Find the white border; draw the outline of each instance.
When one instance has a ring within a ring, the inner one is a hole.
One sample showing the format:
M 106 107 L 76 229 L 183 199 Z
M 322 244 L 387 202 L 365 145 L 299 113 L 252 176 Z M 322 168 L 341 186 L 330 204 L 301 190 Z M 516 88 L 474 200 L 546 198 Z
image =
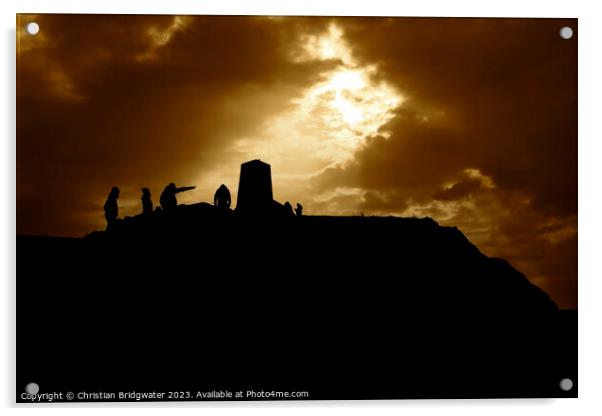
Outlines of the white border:
M 599 252 L 602 246 L 601 168 L 602 162 L 600 110 L 602 66 L 601 62 L 602 20 L 599 6 L 592 0 L 546 1 L 506 0 L 493 2 L 461 0 L 429 0 L 397 2 L 390 0 L 307 0 L 303 1 L 281 0 L 223 0 L 219 1 L 183 0 L 145 0 L 139 1 L 109 0 L 84 1 L 78 0 L 24 0 L 14 3 L 2 1 L 2 56 L 6 63 L 0 67 L 3 96 L 0 102 L 0 125 L 4 127 L 4 136 L 0 146 L 0 170 L 3 198 L 0 204 L 0 259 L 3 287 L 0 307 L 2 312 L 0 342 L 3 374 L 0 380 L 2 403 L 14 411 L 14 339 L 15 244 L 15 13 L 63 13 L 205 14 L 338 15 L 459 16 L 516 17 L 579 17 L 579 289 L 580 351 L 579 400 L 519 400 L 318 402 L 204 403 L 148 404 L 94 404 L 86 406 L 45 405 L 44 410 L 54 414 L 106 412 L 106 406 L 118 414 L 130 409 L 152 414 L 164 413 L 170 406 L 189 412 L 217 413 L 245 411 L 257 415 L 307 412 L 357 414 L 414 412 L 428 415 L 442 413 L 453 415 L 505 415 L 509 413 L 558 415 L 581 414 L 602 414 L 601 324 L 602 270 Z M 26 408 L 20 410 L 29 413 L 37 409 Z

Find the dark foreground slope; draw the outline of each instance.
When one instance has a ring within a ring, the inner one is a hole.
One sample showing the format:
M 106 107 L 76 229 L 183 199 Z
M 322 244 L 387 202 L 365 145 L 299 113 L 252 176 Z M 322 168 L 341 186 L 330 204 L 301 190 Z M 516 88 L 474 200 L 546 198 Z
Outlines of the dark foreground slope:
M 576 388 L 567 393 L 560 390 L 557 383 L 566 376 L 576 381 L 576 316 L 558 310 L 549 297 L 503 260 L 485 257 L 456 228 L 442 227 L 429 219 L 341 217 L 308 217 L 248 222 L 205 205 L 179 207 L 179 215 L 138 223 L 134 220 L 113 234 L 95 233 L 83 239 L 23 237 L 17 239 L 18 300 L 17 391 L 33 380 L 45 391 L 175 391 L 248 390 L 309 391 L 309 399 L 489 397 L 551 397 L 576 396 Z

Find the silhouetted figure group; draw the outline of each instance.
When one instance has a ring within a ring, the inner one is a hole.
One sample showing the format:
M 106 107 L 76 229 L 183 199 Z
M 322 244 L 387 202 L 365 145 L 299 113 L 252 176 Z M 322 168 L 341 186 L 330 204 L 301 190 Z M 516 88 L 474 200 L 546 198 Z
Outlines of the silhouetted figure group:
M 118 219 L 118 205 L 117 200 L 119 197 L 120 191 L 118 187 L 113 187 L 110 192 L 104 205 L 105 218 L 107 222 L 107 231 L 113 228 Z M 160 197 L 160 203 L 162 210 L 168 212 L 173 210 L 177 205 L 176 193 L 182 192 L 194 189 L 196 186 L 192 186 L 177 188 L 174 183 L 171 183 L 166 186 Z M 142 194 L 141 198 L 142 208 L 142 215 L 146 217 L 151 216 L 154 212 L 153 207 L 152 196 L 149 188 L 141 188 Z
M 301 204 L 299 203 L 298 202 L 295 209 L 293 214 L 293 210 L 292 206 L 289 201 L 286 201 L 284 205 L 284 210 L 287 216 L 290 217 L 295 217 L 293 216 L 301 217 L 303 208 Z
M 155 211 L 172 212 L 178 205 L 176 194 L 182 192 L 191 190 L 196 188 L 195 186 L 177 187 L 174 183 L 170 183 L 164 189 L 160 196 L 159 200 L 161 208 L 157 207 Z M 118 220 L 118 205 L 117 200 L 121 191 L 117 187 L 113 187 L 110 192 L 104 205 L 104 211 L 107 224 L 107 230 L 111 230 Z M 231 205 L 231 195 L 229 190 L 223 183 L 216 191 L 214 195 L 214 205 L 218 208 L 224 210 L 229 210 Z M 155 212 L 151 193 L 149 188 L 145 187 L 141 189 L 142 193 L 141 199 L 142 207 L 142 215 L 149 218 Z M 286 215 L 290 217 L 301 217 L 303 208 L 298 202 L 293 212 L 292 205 L 287 201 L 284 205 Z

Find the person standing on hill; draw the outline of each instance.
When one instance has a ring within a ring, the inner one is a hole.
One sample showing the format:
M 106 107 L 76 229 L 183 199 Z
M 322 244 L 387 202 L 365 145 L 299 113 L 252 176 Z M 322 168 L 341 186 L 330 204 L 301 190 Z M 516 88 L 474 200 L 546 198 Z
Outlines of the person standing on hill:
M 223 184 L 215 191 L 214 200 L 214 205 L 218 207 L 218 208 L 229 209 L 231 204 L 231 195 L 229 189 Z
M 107 229 L 112 228 L 116 221 L 118 217 L 118 205 L 117 200 L 119 197 L 120 190 L 116 187 L 113 187 L 110 192 L 104 205 L 104 212 L 105 218 L 107 222 Z
M 286 201 L 284 205 L 284 213 L 286 216 L 287 217 L 294 217 L 294 215 L 292 206 L 289 201 Z
M 142 188 L 142 194 L 141 198 L 142 206 L 142 211 L 143 215 L 148 216 L 152 214 L 153 212 L 153 203 L 151 198 L 151 194 L 149 189 L 145 187 L 146 188 Z

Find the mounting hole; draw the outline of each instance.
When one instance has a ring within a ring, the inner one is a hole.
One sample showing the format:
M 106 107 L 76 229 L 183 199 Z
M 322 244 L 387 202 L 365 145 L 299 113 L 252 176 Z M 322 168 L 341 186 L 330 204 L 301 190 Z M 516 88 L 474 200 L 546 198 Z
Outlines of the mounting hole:
M 27 384 L 25 388 L 26 393 L 33 395 L 37 394 L 39 391 L 39 385 L 36 383 L 32 383 L 34 382 Z
M 40 29 L 39 25 L 35 22 L 29 22 L 26 27 L 26 31 L 31 35 L 37 35 Z
M 568 378 L 565 378 L 561 380 L 559 384 L 561 389 L 564 391 L 570 391 L 573 387 L 573 382 L 572 380 Z
M 572 38 L 573 34 L 573 31 L 571 27 L 567 26 L 563 27 L 559 31 L 561 38 L 565 39 L 569 40 L 568 39 Z

